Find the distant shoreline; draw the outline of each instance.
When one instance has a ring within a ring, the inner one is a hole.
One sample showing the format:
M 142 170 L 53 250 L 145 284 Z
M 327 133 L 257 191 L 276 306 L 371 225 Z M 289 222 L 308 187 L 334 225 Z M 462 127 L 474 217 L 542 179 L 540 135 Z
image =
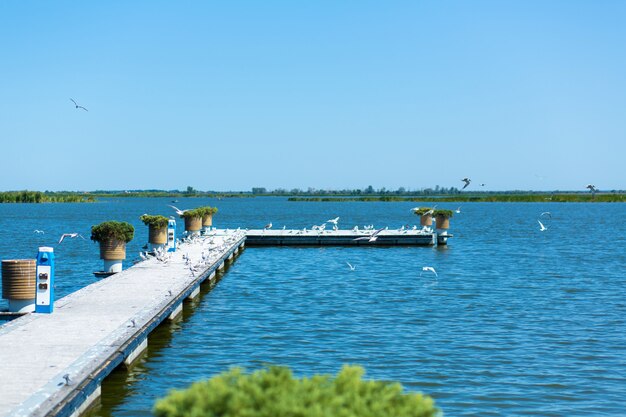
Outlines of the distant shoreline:
M 117 191 L 73 192 L 10 191 L 0 192 L 0 203 L 84 203 L 95 202 L 99 198 L 170 198 L 174 199 L 185 198 L 218 198 L 287 197 L 289 202 L 441 202 L 590 202 L 626 202 L 626 193 L 621 191 L 590 194 L 589 192 L 535 192 L 531 191 L 487 192 L 472 192 L 453 194 L 412 193 L 400 194 L 349 194 L 317 193 L 313 194 L 289 193 L 279 193 L 273 192 L 258 194 L 247 192 L 205 192 L 195 191 L 191 193 L 179 191 L 151 191 L 139 191 L 121 192 Z

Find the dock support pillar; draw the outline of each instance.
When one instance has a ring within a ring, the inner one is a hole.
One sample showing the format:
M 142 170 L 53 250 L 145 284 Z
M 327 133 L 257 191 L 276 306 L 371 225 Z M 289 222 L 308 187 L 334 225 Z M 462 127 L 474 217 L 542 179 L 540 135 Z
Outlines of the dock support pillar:
M 148 342 L 147 338 L 144 338 L 144 340 L 124 359 L 124 363 L 126 367 L 130 367 L 133 362 L 140 356 L 143 351 L 147 349 L 148 343 Z
M 171 313 L 168 317 L 169 320 L 175 320 L 177 316 L 178 316 L 182 313 L 183 309 L 183 307 L 182 303 L 179 303 Z
M 210 274 L 209 279 L 209 280 L 213 280 L 215 278 L 216 274 L 216 272 L 214 271 Z
M 196 298 L 199 294 L 200 292 L 200 288 L 198 285 L 187 297 L 187 299 L 192 300 Z
M 99 384 L 93 391 L 92 393 L 88 395 L 82 403 L 69 417 L 78 417 L 82 415 L 100 398 L 101 394 L 101 387 Z
M 218 268 L 219 270 L 220 268 L 220 270 L 224 268 L 224 262 L 222 261 Z
M 445 229 L 437 229 L 436 231 L 437 241 L 437 245 L 443 245 L 441 246 L 447 245 L 448 235 L 448 231 Z

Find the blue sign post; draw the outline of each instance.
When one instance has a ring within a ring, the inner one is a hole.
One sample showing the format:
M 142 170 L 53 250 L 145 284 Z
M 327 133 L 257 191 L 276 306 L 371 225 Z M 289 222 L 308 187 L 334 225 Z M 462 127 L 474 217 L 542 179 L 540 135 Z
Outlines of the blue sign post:
M 53 313 L 54 297 L 54 252 L 52 247 L 40 247 L 36 260 L 36 302 L 35 313 Z
M 175 234 L 176 230 L 176 221 L 172 219 L 171 218 L 168 222 L 167 237 L 167 251 L 170 252 L 175 252 L 176 248 L 176 238 Z

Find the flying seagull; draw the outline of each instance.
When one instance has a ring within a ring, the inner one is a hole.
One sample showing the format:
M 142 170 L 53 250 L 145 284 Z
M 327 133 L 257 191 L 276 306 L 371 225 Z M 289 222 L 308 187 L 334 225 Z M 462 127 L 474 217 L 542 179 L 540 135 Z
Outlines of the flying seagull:
M 423 268 L 422 266 L 422 271 L 429 271 L 435 274 L 436 278 L 438 275 L 434 267 L 428 266 L 424 266 Z
M 369 242 L 374 242 L 377 240 L 378 236 L 378 234 L 382 231 L 386 229 L 384 228 L 380 228 L 369 235 L 353 239 L 355 241 L 362 240 L 366 240 Z
M 331 223 L 335 225 L 336 226 L 340 218 L 341 217 L 336 217 L 336 218 L 328 220 L 327 219 L 327 223 Z
M 183 210 L 181 210 L 176 207 L 172 205 L 167 205 L 172 208 L 176 211 L 177 215 L 181 216 L 187 211 L 189 211 L 189 209 Z
M 82 109 L 86 111 L 88 111 L 85 107 L 78 105 L 74 99 L 70 98 L 70 99 L 74 104 L 76 109 Z
M 85 240 L 85 239 L 83 236 L 78 233 L 64 233 L 60 238 L 58 244 L 61 244 L 63 240 L 67 237 L 68 238 L 74 238 L 79 237 Z
M 40 234 L 44 234 L 45 232 L 42 230 L 36 229 L 35 228 L 34 233 Z
M 455 213 L 459 214 L 460 212 L 461 214 L 461 207 L 459 206 L 455 211 Z
M 538 220 L 538 222 L 540 226 L 540 231 L 542 231 L 542 232 L 546 230 L 548 230 L 541 221 Z
M 470 183 L 471 181 L 472 180 L 466 177 L 460 181 L 466 182 L 465 183 L 465 184 L 462 189 L 465 189 Z
M 351 271 L 355 271 L 356 267 L 352 265 L 348 262 L 346 260 L 346 263 L 349 267 Z
M 589 184 L 585 187 L 590 190 L 590 192 L 594 193 L 597 192 L 597 188 L 592 184 Z
M 540 217 L 544 216 L 548 216 L 551 220 L 552 217 L 550 212 L 542 212 L 540 215 Z

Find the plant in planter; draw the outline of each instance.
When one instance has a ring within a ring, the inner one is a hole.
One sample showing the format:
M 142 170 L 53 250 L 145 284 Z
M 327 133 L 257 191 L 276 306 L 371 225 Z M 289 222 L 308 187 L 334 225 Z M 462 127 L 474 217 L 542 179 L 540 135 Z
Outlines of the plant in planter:
M 198 209 L 198 210 L 202 215 L 202 227 L 206 228 L 207 227 L 211 227 L 212 225 L 212 218 L 215 213 L 217 213 L 218 209 L 216 207 L 206 206 Z
M 149 227 L 149 240 L 148 240 L 151 245 L 163 245 L 167 243 L 167 232 L 168 220 L 165 216 L 159 215 L 151 215 L 145 214 L 140 216 L 140 220 Z
M 420 216 L 420 224 L 423 226 L 431 226 L 432 224 L 432 216 L 434 209 L 429 207 L 421 207 L 413 210 L 415 214 Z
M 199 232 L 202 228 L 202 224 L 203 210 L 200 208 L 195 208 L 197 209 L 187 210 L 179 216 L 184 219 L 185 223 L 185 231 L 190 232 Z
M 448 229 L 449 227 L 449 220 L 453 215 L 453 211 L 451 210 L 439 209 L 434 211 L 434 215 L 436 219 L 436 225 L 437 229 Z
M 122 261 L 126 256 L 126 243 L 130 242 L 134 236 L 134 227 L 130 224 L 126 222 L 111 221 L 107 221 L 91 227 L 91 240 L 99 242 L 100 246 L 100 258 L 104 260 L 105 272 L 119 272 L 122 268 Z

